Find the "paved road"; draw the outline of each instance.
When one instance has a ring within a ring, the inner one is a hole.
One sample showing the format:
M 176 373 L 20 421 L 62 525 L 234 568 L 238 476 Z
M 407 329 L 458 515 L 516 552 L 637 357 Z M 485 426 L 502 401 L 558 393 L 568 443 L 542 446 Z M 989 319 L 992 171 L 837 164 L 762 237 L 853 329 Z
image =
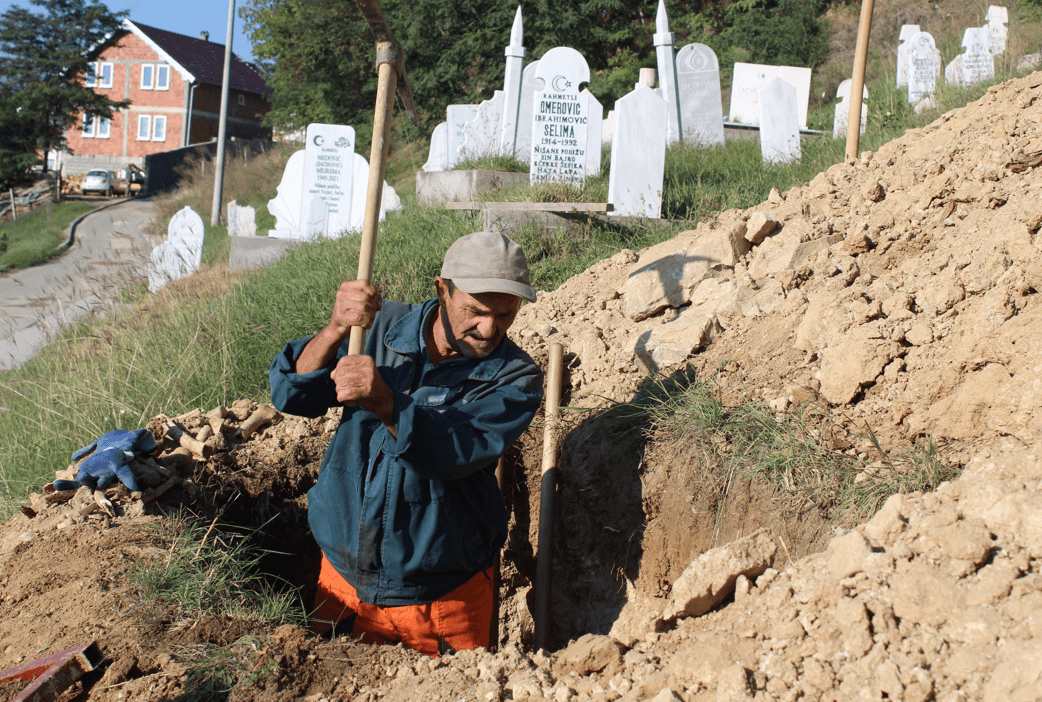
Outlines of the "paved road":
M 87 314 L 111 304 L 121 282 L 146 280 L 149 255 L 154 244 L 149 240 L 150 223 L 155 217 L 153 205 L 149 199 L 132 199 L 89 215 L 76 227 L 74 244 L 59 257 L 45 264 L 0 275 L 0 370 L 15 368 L 33 356 L 62 326 Z

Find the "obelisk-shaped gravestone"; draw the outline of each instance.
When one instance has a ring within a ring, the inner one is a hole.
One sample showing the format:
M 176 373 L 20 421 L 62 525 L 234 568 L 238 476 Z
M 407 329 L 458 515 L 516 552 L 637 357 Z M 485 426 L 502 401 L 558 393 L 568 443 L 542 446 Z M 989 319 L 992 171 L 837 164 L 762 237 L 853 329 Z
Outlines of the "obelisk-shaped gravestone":
M 717 56 L 709 46 L 696 43 L 682 47 L 676 57 L 677 84 L 679 92 L 680 120 L 683 127 L 683 142 L 705 147 L 724 144 L 724 132 L 719 67 Z
M 847 133 L 850 104 L 851 79 L 845 79 L 837 88 L 836 97 L 842 101 L 835 105 L 833 139 L 844 138 Z M 868 88 L 863 86 L 863 97 L 861 113 L 860 133 L 864 134 L 866 129 L 868 108 L 865 101 L 868 97 Z
M 919 32 L 909 40 L 908 89 L 908 102 L 913 105 L 933 95 L 936 89 L 936 81 L 940 67 L 939 54 L 936 48 L 932 35 L 926 32 Z
M 801 146 L 799 128 L 799 118 L 798 95 L 796 88 L 779 78 L 775 78 L 760 91 L 758 102 L 762 160 L 767 163 L 787 163 L 799 160 L 801 155 Z
M 324 235 L 333 236 L 349 228 L 354 184 L 355 131 L 351 126 L 313 123 L 308 126 L 304 164 L 300 222 L 307 222 L 305 210 L 313 197 L 318 197 L 325 202 L 327 211 Z
M 448 126 L 446 121 L 438 124 L 432 132 L 428 159 L 421 169 L 426 172 L 438 172 L 446 170 L 448 163 Z
M 581 184 L 585 178 L 586 154 L 588 139 L 588 100 L 579 93 L 580 85 L 590 81 L 590 72 L 587 62 L 579 52 L 567 47 L 556 47 L 547 52 L 540 61 L 536 76 L 544 81 L 544 88 L 533 95 L 532 151 L 530 161 L 530 183 L 553 182 Z
M 899 37 L 899 44 L 897 48 L 897 58 L 896 85 L 898 88 L 907 87 L 908 82 L 909 54 L 909 41 L 911 37 L 920 32 L 920 25 L 902 25 Z
M 660 93 L 667 103 L 669 111 L 667 126 L 667 144 L 674 144 L 681 139 L 682 128 L 679 107 L 676 68 L 674 52 L 675 36 L 669 29 L 669 23 L 668 18 L 663 0 L 659 0 L 656 16 L 656 32 L 653 36 L 656 53 Z
M 588 89 L 584 89 L 580 95 L 586 99 L 587 105 L 587 131 L 586 164 L 585 169 L 586 177 L 599 175 L 601 171 L 601 140 L 604 116 L 603 106 Z
M 1001 56 L 1005 51 L 1008 33 L 1007 25 L 1009 20 L 1008 17 L 1008 9 L 1003 6 L 989 6 L 986 16 L 988 22 L 987 25 L 990 41 L 990 50 L 993 56 Z
M 502 155 L 514 156 L 516 148 L 521 101 L 523 70 L 523 61 L 526 55 L 526 50 L 523 45 L 523 28 L 521 6 L 519 5 L 516 12 L 510 35 L 510 41 L 505 50 L 506 64 L 503 93 L 504 97 L 497 152 Z
M 990 50 L 990 40 L 988 28 L 967 28 L 964 32 L 962 44 L 965 51 L 962 55 L 962 66 L 965 86 L 992 80 L 994 76 L 994 58 Z
M 535 61 L 524 68 L 522 79 L 520 102 L 514 152 L 514 156 L 518 161 L 525 162 L 530 161 L 531 151 L 532 128 L 533 114 L 533 96 L 537 91 L 542 89 L 542 80 L 536 76 L 539 62 Z
M 614 205 L 611 216 L 641 216 L 659 219 L 661 210 L 667 126 L 667 103 L 658 93 L 645 85 L 639 84 L 634 90 L 615 102 L 615 125 L 612 141 L 608 196 L 608 202 Z
M 452 169 L 464 159 L 461 153 L 466 140 L 465 125 L 477 115 L 478 105 L 448 105 L 446 111 L 448 130 L 448 160 L 447 169 Z

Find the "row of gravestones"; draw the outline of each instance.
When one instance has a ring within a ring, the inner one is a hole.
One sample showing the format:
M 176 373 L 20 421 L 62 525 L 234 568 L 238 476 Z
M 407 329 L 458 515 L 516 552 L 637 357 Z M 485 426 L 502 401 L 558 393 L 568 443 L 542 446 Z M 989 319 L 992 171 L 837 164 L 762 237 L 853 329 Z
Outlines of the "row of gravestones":
M 966 28 L 961 45 L 965 52 L 957 56 L 945 67 L 944 76 L 947 84 L 958 87 L 964 87 L 994 79 L 994 58 L 1004 54 L 1008 35 L 1008 9 L 1001 6 L 990 6 L 986 16 L 988 21 L 985 27 Z M 919 25 L 902 25 L 897 52 L 896 87 L 907 87 L 909 103 L 918 105 L 931 98 L 936 90 L 937 81 L 941 74 L 942 59 L 932 36 L 927 32 L 921 31 Z

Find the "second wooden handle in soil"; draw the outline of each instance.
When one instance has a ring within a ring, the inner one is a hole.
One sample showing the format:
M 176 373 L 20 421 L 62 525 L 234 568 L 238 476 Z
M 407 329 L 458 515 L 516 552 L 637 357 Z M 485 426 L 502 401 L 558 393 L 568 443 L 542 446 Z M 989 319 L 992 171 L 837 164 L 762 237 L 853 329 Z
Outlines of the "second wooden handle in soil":
M 550 353 L 545 404 L 545 417 L 543 459 L 541 475 L 541 482 L 536 580 L 535 585 L 534 646 L 537 651 L 547 645 L 553 537 L 554 506 L 557 481 L 557 439 L 563 368 L 563 347 L 559 342 L 550 346 Z

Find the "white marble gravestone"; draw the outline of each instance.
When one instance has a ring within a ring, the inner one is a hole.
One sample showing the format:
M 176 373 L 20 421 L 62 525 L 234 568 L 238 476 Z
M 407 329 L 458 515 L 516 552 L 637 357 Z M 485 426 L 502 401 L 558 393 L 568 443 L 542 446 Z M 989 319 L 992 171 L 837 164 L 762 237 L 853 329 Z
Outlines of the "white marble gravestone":
M 602 154 L 601 144 L 604 116 L 603 106 L 587 88 L 580 93 L 587 101 L 588 122 L 587 127 L 586 165 L 585 169 L 587 177 L 600 175 Z
M 535 93 L 543 89 L 543 80 L 537 76 L 539 62 L 535 61 L 524 68 L 522 80 L 522 89 L 519 106 L 517 133 L 515 144 L 514 157 L 520 162 L 529 162 L 531 154 L 533 109 L 533 97 Z
M 718 58 L 709 46 L 695 43 L 682 47 L 676 57 L 676 66 L 681 120 L 684 142 L 705 147 L 724 144 L 723 116 Z
M 236 228 L 237 220 L 235 210 L 237 206 L 237 202 L 234 200 L 228 203 L 226 207 L 227 219 L 226 226 L 227 234 L 230 236 L 236 236 Z
M 962 44 L 965 51 L 962 55 L 962 68 L 964 85 L 970 85 L 994 79 L 994 58 L 990 50 L 990 38 L 988 28 L 967 28 L 964 32 Z
M 944 71 L 945 83 L 950 86 L 959 87 L 965 87 L 965 78 L 963 68 L 963 55 L 961 54 L 953 58 L 953 60 L 946 66 Z
M 162 289 L 168 282 L 180 279 L 194 273 L 201 263 L 205 229 L 202 218 L 193 210 L 186 206 L 172 217 L 168 229 L 167 240 L 156 246 L 150 257 L 149 274 L 149 291 L 155 293 Z
M 757 126 L 760 113 L 758 99 L 760 91 L 775 78 L 780 78 L 796 89 L 799 114 L 799 127 L 806 129 L 807 114 L 812 73 L 811 68 L 751 64 L 736 62 L 734 66 L 729 116 L 731 122 Z
M 467 122 L 463 128 L 464 140 L 459 152 L 463 160 L 476 160 L 492 156 L 498 155 L 498 147 L 503 115 L 503 108 L 505 96 L 503 91 L 495 90 L 492 99 L 482 101 L 478 106 L 474 118 Z
M 421 169 L 426 172 L 438 172 L 446 170 L 448 163 L 448 126 L 446 122 L 440 122 L 432 132 L 428 159 Z
M 351 126 L 313 123 L 308 125 L 304 160 L 301 207 L 305 207 L 313 197 L 318 197 L 325 201 L 327 210 L 325 236 L 333 236 L 350 229 L 358 215 L 352 211 L 353 194 L 355 190 L 355 131 Z M 303 209 L 300 221 L 304 221 Z
M 656 51 L 660 95 L 666 100 L 669 110 L 667 128 L 667 144 L 673 144 L 680 140 L 682 127 L 678 95 L 677 75 L 674 50 L 675 42 L 675 35 L 670 30 L 664 0 L 659 0 L 656 16 L 656 32 L 653 36 L 653 41 Z
M 936 89 L 936 83 L 940 68 L 940 57 L 935 45 L 932 35 L 926 32 L 919 32 L 909 39 L 908 88 L 908 102 L 913 105 L 933 95 Z
M 530 183 L 553 182 L 581 184 L 586 177 L 589 107 L 588 100 L 580 94 L 580 85 L 590 81 L 590 71 L 585 58 L 576 50 L 566 47 L 557 47 L 548 51 L 540 60 L 537 76 L 544 81 L 543 89 L 534 93 L 530 165 Z
M 293 154 L 288 161 L 275 198 L 268 202 L 268 210 L 276 219 L 276 227 L 267 234 L 275 238 L 304 241 L 324 236 L 334 238 L 361 230 L 364 220 L 365 203 L 367 195 L 369 168 L 367 160 L 359 154 L 353 152 L 345 168 L 350 168 L 352 175 L 353 185 L 346 207 L 351 214 L 346 222 L 340 221 L 333 227 L 330 223 L 331 216 L 328 210 L 328 201 L 320 197 L 326 207 L 321 218 L 316 215 L 318 208 L 314 203 L 315 193 L 307 197 L 302 188 L 305 151 L 298 151 Z M 394 190 L 384 181 L 380 215 L 381 222 L 385 218 L 386 212 L 400 209 L 402 203 Z M 324 224 L 322 229 L 318 229 L 319 218 Z
M 523 44 L 523 26 L 521 6 L 518 5 L 511 31 L 509 44 L 505 49 L 506 62 L 503 93 L 504 99 L 496 153 L 512 156 L 516 151 L 516 144 L 518 132 L 518 122 L 522 97 L 523 61 L 527 54 Z
M 1004 6 L 989 6 L 986 16 L 990 43 L 990 50 L 993 56 L 1001 56 L 1005 51 L 1008 33 L 1007 25 L 1009 20 L 1008 17 L 1008 9 Z
M 896 87 L 907 87 L 908 81 L 908 72 L 909 62 L 908 58 L 909 50 L 909 39 L 913 36 L 921 31 L 919 25 L 903 25 L 900 30 L 899 41 L 897 52 Z
M 851 79 L 845 79 L 837 88 L 836 97 L 842 101 L 835 105 L 833 139 L 844 138 L 847 134 L 850 104 Z M 868 90 L 863 85 L 863 99 L 861 107 L 860 134 L 864 134 L 866 129 L 868 108 L 865 102 L 868 98 Z
M 448 160 L 446 170 L 451 170 L 464 159 L 460 154 L 466 138 L 465 125 L 477 115 L 478 105 L 449 105 L 446 109 L 448 129 Z
M 252 206 L 236 205 L 234 212 L 234 235 L 239 236 L 257 236 L 256 215 L 256 211 Z M 229 221 L 231 224 L 231 219 L 233 215 L 229 211 Z
M 611 145 L 614 131 L 615 117 L 615 110 L 609 110 L 602 123 L 601 140 L 601 147 Z
M 787 163 L 799 160 L 801 156 L 799 113 L 799 99 L 797 89 L 780 78 L 774 78 L 760 92 L 758 97 L 759 117 L 759 126 L 762 160 L 766 163 Z
M 611 164 L 609 178 L 608 201 L 615 206 L 610 216 L 640 216 L 658 219 L 661 214 L 665 153 L 667 141 L 668 104 L 656 91 L 639 83 L 634 90 L 615 102 L 615 125 L 612 139 Z

